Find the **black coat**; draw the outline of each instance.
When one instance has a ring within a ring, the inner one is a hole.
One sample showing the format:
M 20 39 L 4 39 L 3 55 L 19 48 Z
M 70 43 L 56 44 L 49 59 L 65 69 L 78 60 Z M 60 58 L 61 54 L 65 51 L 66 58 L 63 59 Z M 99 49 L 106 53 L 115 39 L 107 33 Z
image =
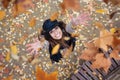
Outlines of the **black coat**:
M 61 49 L 65 49 L 63 48 L 65 47 L 61 46 L 60 47 L 57 54 L 52 55 L 52 51 L 53 47 L 49 44 L 49 48 L 50 58 L 53 63 L 55 62 L 59 62 L 59 60 L 63 57 L 61 53 L 60 52 Z M 69 46 L 73 45 L 73 49 L 71 50 L 74 50 L 75 44 L 76 39 L 72 37 L 69 39 L 71 40 L 65 41 L 67 45 L 68 43 Z

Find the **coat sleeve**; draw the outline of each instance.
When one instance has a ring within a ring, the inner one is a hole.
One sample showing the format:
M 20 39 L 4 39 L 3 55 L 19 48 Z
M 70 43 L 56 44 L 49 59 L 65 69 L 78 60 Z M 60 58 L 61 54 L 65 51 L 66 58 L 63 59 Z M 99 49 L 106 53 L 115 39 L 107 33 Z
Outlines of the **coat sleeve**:
M 67 24 L 65 29 L 67 29 L 65 30 L 69 33 L 73 33 L 74 31 L 74 29 L 72 29 L 72 25 L 73 26 L 71 22 Z

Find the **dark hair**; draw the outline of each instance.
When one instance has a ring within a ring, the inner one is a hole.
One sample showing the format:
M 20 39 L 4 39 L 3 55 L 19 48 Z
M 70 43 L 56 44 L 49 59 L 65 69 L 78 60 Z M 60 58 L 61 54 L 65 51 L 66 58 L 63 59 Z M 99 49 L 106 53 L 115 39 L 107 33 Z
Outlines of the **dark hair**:
M 65 47 L 70 47 L 66 44 L 65 43 L 63 38 L 66 36 L 67 37 L 71 37 L 71 36 L 65 29 L 66 25 L 63 21 L 59 21 L 61 22 L 58 22 L 58 26 L 59 26 L 63 33 L 63 35 L 62 39 L 58 40 L 53 39 L 50 35 L 49 32 L 44 32 L 44 29 L 41 33 L 42 36 L 43 34 L 45 38 L 51 45 L 53 47 L 58 44 L 59 44 Z

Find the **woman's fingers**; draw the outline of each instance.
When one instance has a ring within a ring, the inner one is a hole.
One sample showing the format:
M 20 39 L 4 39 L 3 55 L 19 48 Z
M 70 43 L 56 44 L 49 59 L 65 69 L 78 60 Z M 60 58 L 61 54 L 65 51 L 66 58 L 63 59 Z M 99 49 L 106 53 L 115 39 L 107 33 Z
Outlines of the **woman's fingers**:
M 29 51 L 33 49 L 33 47 L 31 46 L 29 47 L 25 50 Z
M 29 47 L 33 44 L 26 44 L 26 47 Z

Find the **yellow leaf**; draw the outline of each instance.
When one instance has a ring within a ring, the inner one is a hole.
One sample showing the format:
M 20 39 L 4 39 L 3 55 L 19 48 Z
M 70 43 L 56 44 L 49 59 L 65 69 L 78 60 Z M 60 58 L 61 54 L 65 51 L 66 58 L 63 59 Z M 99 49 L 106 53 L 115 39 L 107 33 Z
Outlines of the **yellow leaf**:
M 64 41 L 65 39 L 66 41 L 71 39 L 69 38 L 71 37 L 64 37 Z
M 113 35 L 116 31 L 116 28 L 111 28 L 110 31 Z
M 6 12 L 4 11 L 0 11 L 0 20 L 3 20 L 5 18 L 6 14 Z
M 17 54 L 18 52 L 17 46 L 14 44 L 12 45 L 11 46 L 11 51 L 13 54 Z
M 98 9 L 97 8 L 96 13 L 104 14 L 102 13 L 107 13 L 107 10 L 103 9 Z
M 52 21 L 56 20 L 58 18 L 59 14 L 59 12 L 55 12 L 51 15 L 50 20 Z
M 9 51 L 6 55 L 6 59 L 5 57 L 6 61 L 8 61 L 10 60 L 10 54 Z
M 36 23 L 36 18 L 32 18 L 29 22 L 29 26 L 32 27 L 34 27 Z
M 52 49 L 52 53 L 53 55 L 57 53 L 60 47 L 60 44 L 58 44 Z

